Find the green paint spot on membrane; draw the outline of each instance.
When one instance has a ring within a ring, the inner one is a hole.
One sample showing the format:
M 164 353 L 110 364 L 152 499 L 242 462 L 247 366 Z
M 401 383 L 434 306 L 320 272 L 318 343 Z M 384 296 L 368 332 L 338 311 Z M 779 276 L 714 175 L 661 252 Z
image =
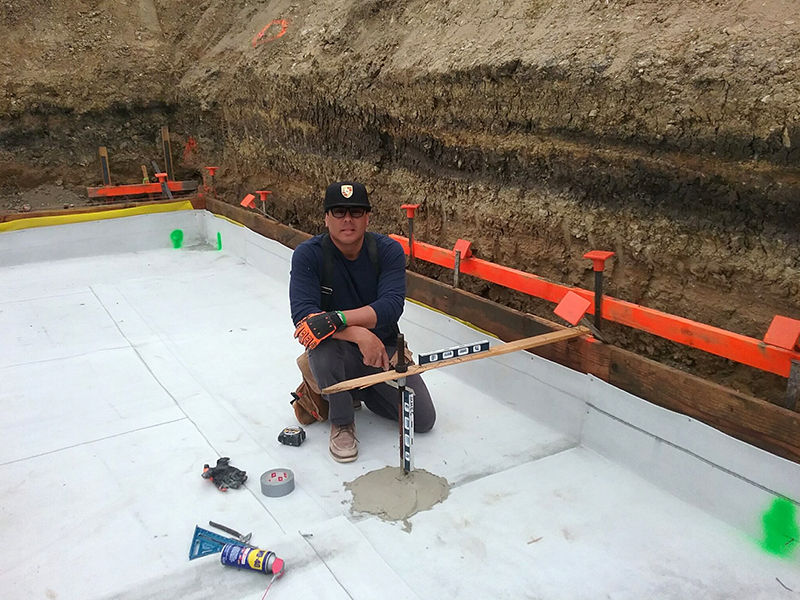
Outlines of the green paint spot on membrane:
M 171 231 L 170 237 L 174 248 L 178 249 L 182 247 L 184 235 L 183 231 L 179 229 Z
M 222 239 L 221 232 L 217 232 L 217 250 L 222 250 Z
M 763 515 L 762 520 L 764 528 L 764 539 L 761 546 L 767 551 L 778 556 L 788 557 L 794 553 L 800 541 L 800 528 L 797 521 L 797 507 L 791 501 L 781 498 L 776 498 L 767 512 Z

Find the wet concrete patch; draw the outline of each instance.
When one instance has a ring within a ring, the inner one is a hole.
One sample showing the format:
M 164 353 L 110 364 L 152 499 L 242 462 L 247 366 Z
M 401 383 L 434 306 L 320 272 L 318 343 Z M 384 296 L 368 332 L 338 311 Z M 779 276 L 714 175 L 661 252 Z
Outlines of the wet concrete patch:
M 444 477 L 437 476 L 419 468 L 405 475 L 399 467 L 386 467 L 364 474 L 353 481 L 345 484 L 345 488 L 351 492 L 353 497 L 352 508 L 353 512 L 364 512 L 376 515 L 387 521 L 405 521 L 407 530 L 411 530 L 408 518 L 419 512 L 427 510 L 446 499 L 449 495 L 450 485 Z

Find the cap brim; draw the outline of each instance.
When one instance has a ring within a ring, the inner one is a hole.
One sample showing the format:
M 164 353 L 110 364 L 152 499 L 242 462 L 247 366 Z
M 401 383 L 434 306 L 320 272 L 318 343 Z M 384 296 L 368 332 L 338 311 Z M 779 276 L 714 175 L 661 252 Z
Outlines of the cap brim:
M 366 205 L 358 203 L 338 203 L 336 204 L 327 206 L 325 210 L 329 210 L 333 208 L 363 208 L 369 211 L 372 208 L 371 205 Z

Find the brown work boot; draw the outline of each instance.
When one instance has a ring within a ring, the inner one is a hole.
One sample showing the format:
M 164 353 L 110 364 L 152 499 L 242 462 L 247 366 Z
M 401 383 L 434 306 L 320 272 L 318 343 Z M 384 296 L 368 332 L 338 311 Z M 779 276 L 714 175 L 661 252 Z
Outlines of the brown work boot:
M 344 463 L 355 461 L 358 455 L 358 441 L 355 435 L 355 422 L 344 425 L 339 425 L 331 424 L 329 448 L 331 455 L 336 461 Z

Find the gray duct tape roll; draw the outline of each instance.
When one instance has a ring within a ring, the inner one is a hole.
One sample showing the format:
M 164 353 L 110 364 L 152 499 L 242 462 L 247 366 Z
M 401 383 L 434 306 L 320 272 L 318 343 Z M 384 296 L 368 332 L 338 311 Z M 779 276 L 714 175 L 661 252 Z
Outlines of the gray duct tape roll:
M 295 479 L 292 471 L 284 468 L 278 468 L 267 471 L 263 473 L 260 480 L 262 493 L 268 497 L 279 497 L 284 496 L 292 492 L 295 487 Z

